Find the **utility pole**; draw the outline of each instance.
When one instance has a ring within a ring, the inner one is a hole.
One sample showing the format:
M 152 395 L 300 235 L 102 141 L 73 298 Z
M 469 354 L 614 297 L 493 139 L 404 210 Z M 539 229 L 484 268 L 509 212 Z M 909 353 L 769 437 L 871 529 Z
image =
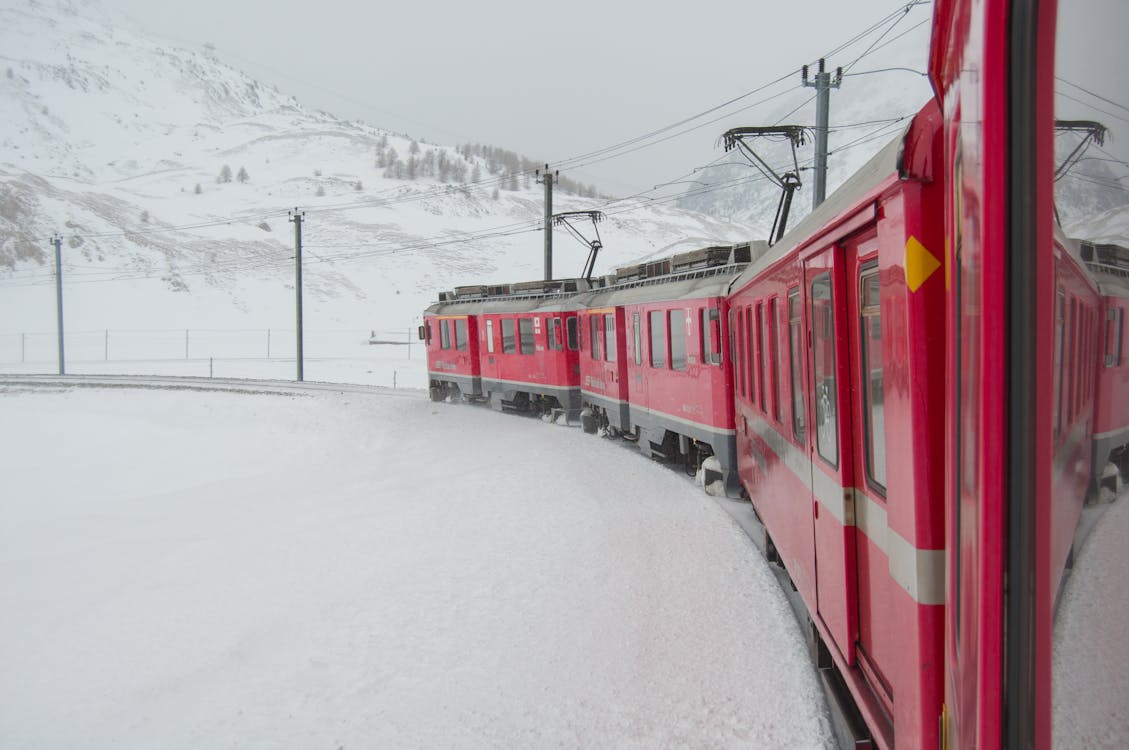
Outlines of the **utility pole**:
M 58 371 L 60 375 L 65 375 L 64 336 L 62 281 L 61 258 L 61 247 L 62 237 L 56 234 L 51 241 L 54 246 L 55 252 L 56 278 L 57 306 L 58 357 Z
M 302 235 L 301 230 L 304 213 L 295 208 L 290 214 L 289 221 L 295 224 L 296 297 L 296 345 L 297 381 L 303 382 L 303 325 L 302 302 Z
M 825 70 L 825 60 L 821 57 L 818 62 L 818 70 L 814 81 L 809 81 L 807 64 L 802 67 L 802 86 L 815 88 L 817 92 L 816 104 L 815 157 L 813 189 L 813 210 L 825 200 L 828 147 L 829 97 L 831 88 L 839 88 L 842 80 L 842 67 L 837 68 L 834 79 Z
M 535 173 L 538 184 L 545 184 L 544 242 L 544 280 L 548 281 L 553 279 L 552 264 L 552 219 L 553 215 L 552 208 L 552 189 L 554 176 L 559 177 L 559 170 L 555 172 L 550 172 L 549 165 L 545 164 L 544 173 L 537 169 Z

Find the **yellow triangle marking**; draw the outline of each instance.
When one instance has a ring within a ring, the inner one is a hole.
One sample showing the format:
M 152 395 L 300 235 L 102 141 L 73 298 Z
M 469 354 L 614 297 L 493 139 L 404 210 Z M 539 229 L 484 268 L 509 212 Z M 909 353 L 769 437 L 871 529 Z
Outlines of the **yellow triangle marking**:
M 905 255 L 905 271 L 907 284 L 912 292 L 916 292 L 921 286 L 941 265 L 940 261 L 921 244 L 915 237 L 911 236 L 906 244 Z

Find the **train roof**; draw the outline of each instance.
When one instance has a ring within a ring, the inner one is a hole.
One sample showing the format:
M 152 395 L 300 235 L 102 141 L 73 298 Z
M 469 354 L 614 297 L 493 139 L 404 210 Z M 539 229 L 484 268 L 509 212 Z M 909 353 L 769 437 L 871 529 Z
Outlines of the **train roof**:
M 928 169 L 930 142 L 934 133 L 940 125 L 940 113 L 935 101 L 930 99 L 900 134 L 892 140 L 852 175 L 822 203 L 799 222 L 765 253 L 754 260 L 731 287 L 734 291 L 743 287 L 765 270 L 829 227 L 847 211 L 870 197 L 876 197 L 878 190 L 893 179 Z
M 666 274 L 661 276 L 631 280 L 576 295 L 572 299 L 572 308 L 596 308 L 661 301 L 677 301 L 722 296 L 727 295 L 731 281 L 747 267 L 747 263 L 742 262 Z
M 471 315 L 496 313 L 551 312 L 647 301 L 685 299 L 725 295 L 732 278 L 744 268 L 752 255 L 767 250 L 767 243 L 754 242 L 738 245 L 717 245 L 681 253 L 664 259 L 648 261 L 618 268 L 615 274 L 592 279 L 570 279 L 456 287 L 453 291 L 439 293 L 440 299 L 424 311 L 431 315 Z
M 602 287 L 576 295 L 572 302 L 574 308 L 593 308 L 661 301 L 675 301 L 727 295 L 730 282 L 745 268 L 752 257 L 767 250 L 767 243 L 756 241 L 749 243 L 730 246 L 713 246 L 680 254 L 661 260 L 647 262 L 617 269 L 616 275 L 608 278 Z
M 457 287 L 452 291 L 440 293 L 440 300 L 427 308 L 424 313 L 434 315 L 472 315 L 490 313 L 503 313 L 566 310 L 566 303 L 579 291 L 587 291 L 592 284 L 602 282 L 579 279 L 563 279 L 548 281 L 534 281 L 505 284 L 473 285 Z

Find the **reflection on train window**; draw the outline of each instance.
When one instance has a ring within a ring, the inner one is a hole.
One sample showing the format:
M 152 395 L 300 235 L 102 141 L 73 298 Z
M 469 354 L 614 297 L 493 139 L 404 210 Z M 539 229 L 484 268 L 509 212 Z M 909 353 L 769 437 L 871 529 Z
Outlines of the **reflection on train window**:
M 566 326 L 567 346 L 570 351 L 577 351 L 579 347 L 578 344 L 578 317 L 569 317 L 566 322 Z
M 616 361 L 616 345 L 615 314 L 609 314 L 605 316 L 605 347 L 606 361 L 611 362 Z
M 529 318 L 519 319 L 520 349 L 522 354 L 534 354 L 533 324 L 533 319 Z
M 880 304 L 880 285 L 876 263 L 870 263 L 862 269 L 860 277 L 861 350 L 862 380 L 864 394 L 864 417 L 866 432 L 866 455 L 867 475 L 873 487 L 884 495 L 887 483 L 884 411 L 884 382 Z
M 1062 415 L 1063 368 L 1064 360 L 1063 356 L 1064 336 L 1065 295 L 1061 288 L 1056 293 L 1054 340 L 1054 370 L 1053 433 L 1056 437 L 1061 433 Z
M 685 371 L 687 367 L 686 348 L 686 312 L 681 309 L 669 310 L 671 351 L 670 366 L 673 370 Z
M 515 323 L 514 320 L 510 318 L 504 318 L 502 321 L 502 331 L 503 353 L 516 353 Z
M 653 368 L 665 368 L 666 362 L 666 338 L 664 322 L 664 312 L 656 310 L 649 313 L 650 344 L 650 363 Z
M 431 321 L 425 322 L 426 340 L 427 344 L 430 344 L 432 340 L 432 325 Z
M 494 337 L 494 331 L 493 320 L 488 319 L 485 323 L 487 351 L 492 354 L 495 350 Z
M 804 395 L 802 367 L 802 317 L 798 286 L 788 290 L 789 341 L 792 400 L 792 420 L 793 436 L 801 445 L 806 439 L 805 426 Z
M 830 272 L 826 272 L 812 279 L 810 291 L 812 332 L 814 401 L 816 427 L 817 449 L 821 457 L 833 465 L 838 465 L 837 419 L 837 399 L 835 358 L 834 313 Z
M 777 423 L 781 423 L 780 382 L 780 365 L 778 341 L 779 320 L 778 315 L 778 299 L 774 297 L 770 300 L 769 307 L 770 312 L 769 319 L 769 341 L 771 357 L 771 379 L 773 410 L 773 418 Z
M 445 350 L 451 348 L 451 342 L 449 330 L 449 320 L 443 320 L 440 325 L 441 335 L 441 348 Z
M 456 349 L 462 351 L 467 351 L 467 323 L 466 319 L 457 319 L 454 321 Z

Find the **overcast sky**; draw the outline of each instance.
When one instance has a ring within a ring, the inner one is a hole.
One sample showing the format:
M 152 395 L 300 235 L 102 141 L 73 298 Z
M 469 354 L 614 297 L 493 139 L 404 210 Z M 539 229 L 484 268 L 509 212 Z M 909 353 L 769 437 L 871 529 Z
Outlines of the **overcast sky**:
M 739 97 L 794 70 L 845 43 L 906 4 L 905 0 L 808 0 L 802 3 L 759 0 L 703 0 L 667 3 L 578 0 L 556 5 L 528 0 L 359 2 L 355 0 L 197 0 L 191 3 L 164 3 L 151 0 L 101 0 L 102 4 L 125 13 L 144 29 L 189 49 L 212 43 L 221 59 L 295 96 L 305 105 L 441 144 L 476 142 L 505 147 L 537 160 L 560 161 L 634 138 Z M 717 157 L 716 138 L 729 126 L 771 124 L 769 109 L 754 109 L 627 156 L 567 170 L 572 179 L 596 183 L 604 192 L 625 195 L 671 180 Z M 912 9 L 885 40 L 924 22 L 914 34 L 927 41 L 931 2 Z M 1129 29 L 1129 0 L 1071 0 L 1127 19 L 1104 28 Z M 830 66 L 849 64 L 888 27 L 887 23 L 859 44 L 827 60 Z M 1117 101 L 1124 101 L 1125 77 L 1122 73 L 1109 84 Z M 913 73 L 889 74 L 890 86 L 912 83 Z M 1113 51 L 1121 46 L 1110 44 L 1109 69 L 1119 70 Z M 789 84 L 800 90 L 799 75 L 792 75 Z M 914 66 L 924 70 L 925 49 Z M 866 63 L 882 63 L 877 54 Z

